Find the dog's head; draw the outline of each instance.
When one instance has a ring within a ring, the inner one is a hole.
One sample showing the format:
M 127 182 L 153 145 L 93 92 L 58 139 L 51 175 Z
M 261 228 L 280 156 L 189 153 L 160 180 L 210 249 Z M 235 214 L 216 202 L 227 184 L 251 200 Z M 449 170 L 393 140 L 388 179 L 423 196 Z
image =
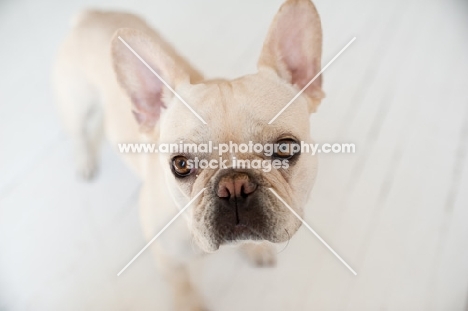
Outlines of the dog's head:
M 222 244 L 240 240 L 254 239 L 283 242 L 296 232 L 301 223 L 269 189 L 273 189 L 299 215 L 303 215 L 303 209 L 314 182 L 317 166 L 315 158 L 309 154 L 301 154 L 294 148 L 282 148 L 295 146 L 302 141 L 310 143 L 309 126 L 309 114 L 315 111 L 323 96 L 320 77 L 316 79 L 301 95 L 270 124 L 269 123 L 311 80 L 320 70 L 322 41 L 320 20 L 312 3 L 308 0 L 289 0 L 279 10 L 269 30 L 258 64 L 258 72 L 230 81 L 221 80 L 203 81 L 164 43 L 150 35 L 132 29 L 121 29 L 116 33 L 112 42 L 112 51 L 117 78 L 133 102 L 133 113 L 143 130 L 157 133 L 160 142 L 178 144 L 182 141 L 187 144 L 230 144 L 260 144 L 278 147 L 270 155 L 250 149 L 246 152 L 233 148 L 220 155 L 218 149 L 211 153 L 189 150 L 160 155 L 169 189 L 180 208 L 204 188 L 204 192 L 190 209 L 192 232 L 200 247 L 206 251 L 214 251 Z M 205 124 L 178 98 L 119 40 L 120 35 L 161 78 L 171 86 L 207 124 Z M 199 164 L 203 160 L 214 165 L 202 169 Z

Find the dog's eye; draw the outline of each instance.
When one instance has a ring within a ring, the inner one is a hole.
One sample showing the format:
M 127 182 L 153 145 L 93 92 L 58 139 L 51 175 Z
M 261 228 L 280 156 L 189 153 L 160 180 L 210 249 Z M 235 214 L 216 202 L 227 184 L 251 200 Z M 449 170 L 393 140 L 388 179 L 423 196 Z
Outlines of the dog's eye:
M 172 159 L 172 164 L 173 172 L 177 175 L 181 177 L 184 177 L 190 175 L 192 171 L 192 169 L 188 163 L 188 159 L 186 157 L 182 156 L 177 156 Z
M 295 155 L 299 153 L 300 149 L 300 145 L 295 141 L 291 139 L 282 139 L 284 140 L 280 140 L 276 143 L 277 145 L 276 151 L 274 155 L 275 157 L 283 159 L 289 159 L 293 157 Z

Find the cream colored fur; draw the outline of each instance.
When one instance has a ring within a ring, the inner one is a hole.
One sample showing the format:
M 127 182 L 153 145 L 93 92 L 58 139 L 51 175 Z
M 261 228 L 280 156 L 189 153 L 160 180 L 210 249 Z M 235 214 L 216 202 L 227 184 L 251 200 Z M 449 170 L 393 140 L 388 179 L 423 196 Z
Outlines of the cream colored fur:
M 130 14 L 113 12 L 85 11 L 74 17 L 72 29 L 60 49 L 54 71 L 54 87 L 62 119 L 75 144 L 79 174 L 85 178 L 92 178 L 97 171 L 99 146 L 103 135 L 116 147 L 118 143 L 157 142 L 177 142 L 182 138 L 188 141 L 241 142 L 252 140 L 270 141 L 282 136 L 294 134 L 300 140 L 311 142 L 309 131 L 309 114 L 315 111 L 323 96 L 320 79 L 314 83 L 271 125 L 266 124 L 320 69 L 322 39 L 319 16 L 309 0 L 289 0 L 282 7 L 273 21 L 259 61 L 258 72 L 230 81 L 225 80 L 205 81 L 200 73 L 178 55 L 158 34 L 139 18 Z M 152 249 L 162 270 L 173 290 L 175 310 L 203 310 L 204 303 L 189 277 L 187 266 L 194 257 L 202 253 L 214 251 L 220 246 L 213 241 L 213 227 L 198 220 L 207 210 L 215 206 L 213 195 L 209 193 L 212 181 L 220 172 L 207 170 L 200 172 L 191 182 L 181 181 L 174 177 L 169 167 L 169 154 L 125 154 L 124 159 L 143 181 L 140 197 L 140 212 L 143 231 L 149 241 L 178 210 L 203 188 L 209 189 L 185 212 L 185 219 L 174 222 L 168 231 L 155 242 Z M 287 172 L 276 170 L 261 174 L 261 178 L 286 200 L 301 215 L 314 181 L 317 167 L 315 157 L 301 155 L 294 167 Z M 278 226 L 270 229 L 277 242 L 284 241 L 298 229 L 300 224 L 279 201 L 266 192 L 262 196 L 263 203 L 271 208 Z M 148 71 L 117 37 L 121 37 L 133 48 L 179 93 L 208 124 L 204 125 Z M 270 242 L 242 242 L 241 246 L 248 258 L 257 264 L 275 264 L 275 253 Z M 237 154 L 237 158 L 251 158 L 255 155 Z M 199 249 L 194 251 L 193 244 Z

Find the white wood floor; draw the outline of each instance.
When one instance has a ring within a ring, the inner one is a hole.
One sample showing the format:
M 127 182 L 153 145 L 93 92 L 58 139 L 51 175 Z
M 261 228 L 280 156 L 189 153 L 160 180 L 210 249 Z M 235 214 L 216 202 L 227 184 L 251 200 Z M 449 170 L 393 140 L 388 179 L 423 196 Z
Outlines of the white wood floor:
M 324 30 L 324 63 L 328 62 L 354 35 L 358 39 L 324 74 L 327 97 L 312 121 L 313 135 L 318 142 L 354 142 L 358 148 L 355 155 L 321 155 L 319 175 L 305 220 L 359 273 L 356 278 L 329 253 L 308 230 L 303 227 L 280 254 L 277 269 L 253 269 L 233 250 L 225 249 L 203 262 L 204 272 L 195 275 L 212 310 L 468 310 L 468 2 L 461 0 L 401 0 L 383 1 L 361 0 L 316 0 Z M 233 77 L 252 72 L 269 24 L 281 1 L 277 0 L 247 1 L 119 1 L 104 0 L 92 1 L 1 1 L 0 9 L 0 310 L 164 310 L 168 308 L 167 293 L 149 253 L 144 253 L 120 278 L 115 275 L 145 244 L 139 228 L 136 200 L 140 184 L 107 144 L 104 148 L 99 178 L 88 185 L 75 179 L 70 142 L 59 126 L 49 85 L 50 68 L 56 47 L 66 32 L 69 18 L 81 8 L 91 6 L 126 9 L 142 14 L 186 56 L 209 76 Z

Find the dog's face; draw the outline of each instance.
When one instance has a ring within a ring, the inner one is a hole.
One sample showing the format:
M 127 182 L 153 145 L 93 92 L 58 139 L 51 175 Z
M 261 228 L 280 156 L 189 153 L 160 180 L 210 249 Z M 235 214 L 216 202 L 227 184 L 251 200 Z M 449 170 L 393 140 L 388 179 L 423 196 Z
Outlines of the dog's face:
M 321 31 L 319 18 L 311 2 L 303 1 L 289 1 L 282 6 L 271 27 L 260 58 L 258 73 L 242 77 L 232 81 L 217 80 L 193 83 L 187 74 L 156 41 L 139 32 L 127 29 L 119 31 L 115 36 L 122 36 L 153 68 L 174 85 L 174 89 L 208 124 L 204 124 L 179 100 L 164 89 L 160 81 L 146 68 L 134 68 L 143 67 L 122 47 L 120 42 L 113 41 L 113 53 L 117 77 L 132 99 L 135 117 L 145 131 L 157 128 L 160 142 L 170 144 L 206 144 L 210 141 L 213 147 L 222 144 L 257 144 L 275 146 L 274 151 L 267 154 L 250 150 L 246 152 L 233 148 L 220 154 L 219 149 L 211 152 L 180 151 L 162 155 L 160 159 L 169 188 L 178 205 L 182 207 L 205 187 L 204 192 L 190 209 L 192 232 L 199 246 L 206 251 L 216 251 L 222 244 L 242 240 L 268 240 L 272 242 L 282 242 L 288 240 L 302 224 L 270 190 L 270 187 L 301 216 L 316 175 L 317 165 L 315 157 L 309 154 L 302 154 L 292 147 L 311 142 L 309 131 L 309 114 L 315 110 L 323 96 L 320 79 L 316 79 L 273 123 L 268 122 L 320 71 Z M 214 165 L 202 168 L 198 163 L 203 160 Z
M 199 192 L 202 188 L 206 188 L 201 199 L 191 207 L 195 240 L 206 250 L 216 250 L 220 244 L 245 239 L 263 239 L 275 242 L 286 241 L 298 228 L 301 222 L 274 195 L 268 188 L 272 188 L 301 215 L 308 194 L 314 181 L 316 169 L 316 160 L 310 154 L 288 153 L 276 152 L 269 156 L 262 152 L 242 152 L 233 148 L 221 155 L 215 150 L 211 153 L 172 153 L 162 157 L 163 165 L 171 189 L 176 189 L 175 197 L 181 197 L 176 193 L 183 193 L 180 204 L 184 205 L 184 197 L 191 197 Z M 220 81 L 196 85 L 188 85 L 184 88 L 179 89 L 181 96 L 190 100 L 190 104 L 206 121 L 207 125 L 203 124 L 182 104 L 175 101 L 161 120 L 161 141 L 176 144 L 180 142 L 199 144 L 211 142 L 215 146 L 224 143 L 248 144 L 253 143 L 276 145 L 299 143 L 301 141 L 310 142 L 309 131 L 309 110 L 307 100 L 302 97 L 271 124 L 267 124 L 297 93 L 297 89 L 287 84 L 274 73 L 268 70 L 254 75 L 246 76 L 233 81 Z M 248 160 L 250 164 L 255 160 L 267 163 L 276 160 L 281 163 L 287 163 L 287 168 L 282 167 L 269 170 L 267 166 L 255 168 L 237 165 L 233 169 L 235 157 L 237 164 L 241 160 Z M 195 159 L 220 162 L 220 157 L 229 168 L 187 168 L 187 161 Z

